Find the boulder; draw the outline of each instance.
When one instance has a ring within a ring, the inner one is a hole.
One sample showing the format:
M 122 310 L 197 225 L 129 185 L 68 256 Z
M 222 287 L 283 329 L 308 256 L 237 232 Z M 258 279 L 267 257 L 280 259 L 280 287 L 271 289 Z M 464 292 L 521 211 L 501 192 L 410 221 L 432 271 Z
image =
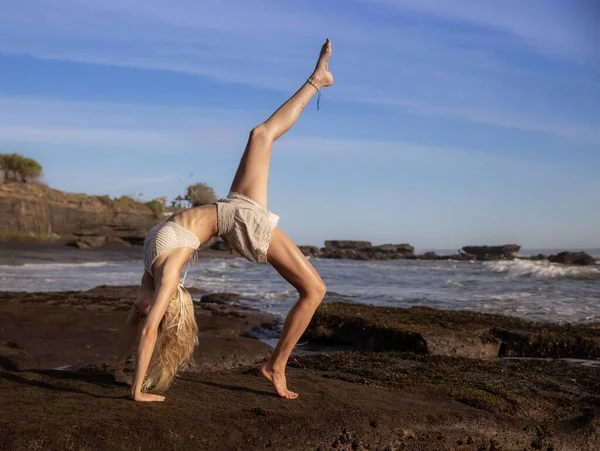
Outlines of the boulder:
M 395 253 L 401 253 L 405 254 L 410 255 L 414 254 L 414 247 L 408 244 L 404 243 L 405 244 L 387 244 L 375 246 L 374 249 L 384 252 Z
M 508 244 L 510 245 L 492 246 L 466 246 L 462 248 L 463 252 L 474 255 L 478 261 L 504 260 L 511 260 L 515 258 L 521 247 L 515 244 Z
M 114 244 L 123 246 L 128 247 L 132 245 L 127 241 L 115 236 L 109 236 L 107 237 L 106 238 L 106 244 Z
M 550 262 L 571 265 L 590 265 L 595 263 L 596 259 L 590 255 L 584 252 L 561 252 L 561 253 L 549 256 L 548 259 Z
M 319 255 L 319 249 L 317 246 L 309 245 L 299 245 L 298 247 L 301 252 L 306 256 L 314 257 L 318 257 Z
M 436 260 L 440 258 L 435 252 L 427 252 L 423 254 L 416 257 L 420 260 Z
M 543 254 L 537 254 L 529 257 L 529 260 L 536 261 L 541 261 L 546 260 L 549 258 Z
M 387 244 L 376 246 L 372 246 L 370 242 L 364 241 L 353 241 L 331 240 L 325 242 L 325 247 L 320 249 L 318 256 L 322 258 L 337 259 L 368 260 L 388 260 L 395 259 L 414 258 L 414 248 L 408 244 Z
M 219 238 L 214 240 L 209 246 L 210 249 L 213 250 L 227 252 L 231 252 L 232 250 L 231 246 L 222 240 L 222 239 Z
M 39 361 L 31 356 L 14 341 L 7 341 L 9 342 L 0 343 L 0 369 L 8 371 L 20 371 L 39 368 L 40 364 Z
M 331 250 L 332 249 L 354 249 L 367 248 L 372 246 L 370 242 L 366 241 L 344 240 L 326 240 L 325 243 L 325 249 Z
M 107 236 L 80 236 L 76 240 L 67 244 L 77 247 L 81 249 L 85 249 L 96 248 L 100 247 L 107 243 Z
M 221 304 L 225 304 L 233 302 L 239 300 L 240 298 L 239 294 L 233 293 L 221 292 L 223 293 L 211 293 L 203 295 L 200 302 L 204 303 Z

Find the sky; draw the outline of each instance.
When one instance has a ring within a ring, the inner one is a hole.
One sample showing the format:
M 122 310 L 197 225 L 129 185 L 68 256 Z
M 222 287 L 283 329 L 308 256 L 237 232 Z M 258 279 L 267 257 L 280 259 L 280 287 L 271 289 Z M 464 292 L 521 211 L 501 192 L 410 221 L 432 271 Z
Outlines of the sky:
M 234 0 L 0 0 L 0 151 L 33 157 L 43 165 L 46 183 L 56 189 L 117 197 L 125 194 L 146 200 L 162 196 L 175 197 L 191 183 L 205 182 L 221 197 L 226 195 L 250 131 L 267 117 L 309 77 L 324 38 L 332 38 L 334 86 L 324 89 L 319 112 L 314 101 L 308 105 L 295 126 L 273 146 L 268 208 L 281 217 L 279 225 L 296 243 L 321 245 L 325 239 L 355 239 L 383 243 L 410 243 L 418 248 L 456 249 L 465 245 L 517 243 L 529 248 L 600 247 L 600 7 L 595 0 L 342 0 L 289 2 Z

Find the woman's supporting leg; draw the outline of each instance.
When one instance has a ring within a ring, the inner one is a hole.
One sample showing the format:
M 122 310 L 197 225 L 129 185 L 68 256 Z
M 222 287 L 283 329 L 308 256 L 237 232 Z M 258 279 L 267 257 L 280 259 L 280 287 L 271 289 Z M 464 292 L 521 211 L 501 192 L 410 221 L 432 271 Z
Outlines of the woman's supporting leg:
M 289 237 L 277 228 L 273 232 L 271 244 L 268 251 L 268 261 L 286 280 L 299 291 L 299 299 L 288 314 L 285 320 L 280 338 L 270 358 L 261 368 L 261 372 L 273 385 L 278 394 L 283 397 L 290 399 L 297 398 L 297 394 L 287 389 L 285 370 L 290 354 L 307 327 L 316 309 L 325 295 L 326 288 L 318 273 Z
M 251 198 L 267 209 L 267 191 L 272 143 L 292 127 L 307 104 L 317 91 L 310 83 L 305 82 L 299 90 L 278 109 L 263 123 L 252 130 L 248 142 L 232 184 L 231 190 Z M 310 78 L 311 82 L 319 89 L 333 84 L 333 76 L 327 67 L 331 54 L 331 42 L 328 38 L 321 50 L 319 58 L 314 71 Z
M 117 362 L 114 375 L 116 381 L 121 383 L 132 384 L 132 377 L 125 375 L 123 371 L 125 367 L 127 360 L 132 354 L 135 343 L 141 329 L 143 319 L 147 314 L 152 304 L 154 293 L 154 284 L 152 276 L 145 271 L 142 280 L 140 289 L 137 300 L 130 311 L 121 333 L 121 339 Z

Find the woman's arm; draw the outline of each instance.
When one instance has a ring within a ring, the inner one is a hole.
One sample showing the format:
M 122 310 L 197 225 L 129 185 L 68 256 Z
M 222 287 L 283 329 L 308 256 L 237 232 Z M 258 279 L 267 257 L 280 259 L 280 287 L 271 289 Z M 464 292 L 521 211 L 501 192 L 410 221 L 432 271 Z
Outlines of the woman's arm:
M 155 295 L 155 299 L 141 332 L 131 393 L 134 400 L 139 401 L 163 401 L 165 396 L 146 393 L 142 392 L 142 385 L 155 347 L 159 325 L 177 288 L 179 281 L 179 273 L 163 271 L 160 280 L 160 285 L 156 288 Z

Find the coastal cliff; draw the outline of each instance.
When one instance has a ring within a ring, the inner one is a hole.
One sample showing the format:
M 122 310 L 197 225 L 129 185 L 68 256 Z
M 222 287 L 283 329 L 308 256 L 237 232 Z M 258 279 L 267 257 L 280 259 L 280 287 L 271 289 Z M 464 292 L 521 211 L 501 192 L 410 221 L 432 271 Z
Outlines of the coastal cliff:
M 147 231 L 159 221 L 160 217 L 148 205 L 134 200 L 126 196 L 113 200 L 108 196 L 92 196 L 76 193 L 68 193 L 35 184 L 17 183 L 0 184 L 0 241 L 51 241 L 79 243 L 81 247 L 91 247 L 109 242 L 119 242 L 141 244 Z

